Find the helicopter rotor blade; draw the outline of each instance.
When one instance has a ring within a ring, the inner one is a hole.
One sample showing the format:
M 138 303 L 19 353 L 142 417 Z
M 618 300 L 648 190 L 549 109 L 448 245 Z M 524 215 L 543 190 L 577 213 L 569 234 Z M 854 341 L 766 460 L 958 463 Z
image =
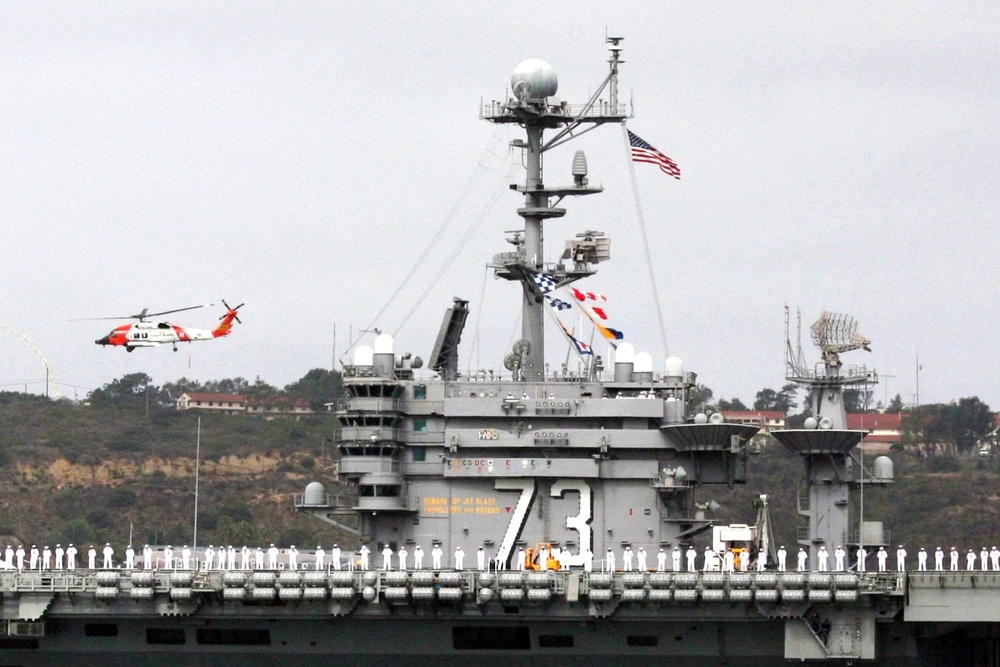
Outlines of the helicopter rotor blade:
M 220 320 L 224 319 L 229 313 L 232 313 L 235 320 L 242 324 L 242 322 L 236 313 L 245 303 L 241 303 L 234 308 L 229 306 L 227 302 L 222 298 L 222 302 L 227 311 L 227 313 L 222 316 L 220 316 Z
M 209 307 L 216 304 L 209 303 L 200 305 L 152 313 L 148 312 L 148 308 L 143 308 L 141 312 L 135 314 L 123 316 L 88 318 L 74 318 L 67 321 L 90 321 L 113 320 L 124 320 L 133 319 L 141 321 L 147 318 L 179 312 Z

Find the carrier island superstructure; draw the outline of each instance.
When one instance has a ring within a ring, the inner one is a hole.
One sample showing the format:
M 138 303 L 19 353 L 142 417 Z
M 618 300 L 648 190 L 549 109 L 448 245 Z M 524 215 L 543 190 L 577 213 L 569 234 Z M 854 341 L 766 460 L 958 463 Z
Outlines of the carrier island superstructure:
M 609 237 L 588 229 L 570 239 L 559 262 L 543 263 L 543 226 L 567 213 L 562 201 L 601 191 L 588 184 L 586 158 L 575 155 L 571 184 L 552 186 L 544 179 L 542 155 L 597 126 L 622 123 L 630 114 L 617 98 L 621 39 L 608 38 L 610 72 L 591 100 L 579 107 L 558 99 L 555 71 L 541 60 L 527 60 L 513 72 L 511 99 L 484 104 L 483 119 L 522 127 L 527 137 L 512 144 L 522 152 L 527 175 L 521 185 L 523 229 L 507 237 L 514 249 L 492 257 L 494 273 L 522 291 L 521 339 L 502 357 L 506 373 L 461 375 L 457 354 L 469 304 L 459 298 L 448 308 L 425 372 L 415 356 L 396 353 L 393 339 L 381 334 L 344 366 L 344 399 L 336 407 L 341 474 L 357 491 L 341 499 L 313 481 L 296 500 L 296 508 L 336 525 L 356 538 L 345 550 L 365 546 L 374 553 L 372 569 L 360 570 L 353 555 L 340 571 L 193 570 L 34 572 L 2 573 L 0 665 L 259 665 L 464 664 L 668 665 L 769 665 L 805 660 L 820 664 L 998 665 L 1000 573 L 777 572 L 772 551 L 765 571 L 705 572 L 700 552 L 697 571 L 656 571 L 655 553 L 706 544 L 711 521 L 695 501 L 698 488 L 745 483 L 751 439 L 759 429 L 691 409 L 696 378 L 673 356 L 660 364 L 623 342 L 607 368 L 596 354 L 580 373 L 546 370 L 544 336 L 548 293 L 590 275 L 611 256 Z M 787 377 L 809 389 L 813 415 L 802 428 L 770 432 L 778 441 L 802 457 L 806 472 L 799 498 L 799 544 L 815 563 L 819 549 L 890 546 L 881 525 L 854 515 L 854 497 L 867 485 L 887 486 L 892 480 L 891 461 L 879 458 L 867 470 L 852 454 L 865 432 L 846 429 L 842 389 L 872 379 L 868 370 L 843 367 L 838 355 L 865 345 L 849 317 L 825 314 L 812 330 L 823 361 L 812 369 L 790 351 Z M 392 551 L 439 548 L 445 553 L 443 568 L 378 571 L 377 553 L 387 544 Z M 562 554 L 560 570 L 523 570 L 521 554 L 542 543 Z M 651 571 L 608 569 L 604 554 L 645 549 Z M 465 570 L 451 568 L 458 547 L 467 553 Z M 482 546 L 491 564 L 480 572 L 474 555 Z

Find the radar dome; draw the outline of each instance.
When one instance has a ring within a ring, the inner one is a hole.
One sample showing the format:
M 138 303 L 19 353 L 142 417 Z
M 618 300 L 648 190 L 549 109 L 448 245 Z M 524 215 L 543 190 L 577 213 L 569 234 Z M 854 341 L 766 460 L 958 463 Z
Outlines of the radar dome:
M 827 417 L 822 417 L 819 422 L 819 428 L 823 430 L 829 430 L 833 428 L 833 421 Z
M 320 505 L 324 504 L 325 492 L 325 488 L 323 484 L 319 482 L 311 482 L 306 486 L 303 498 L 303 505 Z
M 873 477 L 878 480 L 890 480 L 894 479 L 893 462 L 888 456 L 880 456 L 875 459 L 873 466 Z
M 669 377 L 683 377 L 683 362 L 679 357 L 671 356 L 666 359 L 665 366 L 665 375 Z
M 382 333 L 377 336 L 374 342 L 374 354 L 393 354 L 393 340 L 392 336 L 386 333 Z
M 719 412 L 714 412 L 709 417 L 709 423 L 716 424 L 720 424 L 724 422 L 724 415 Z
M 633 346 L 628 343 L 620 343 L 615 352 L 615 363 L 633 363 L 635 359 L 635 351 Z
M 539 59 L 529 59 L 519 64 L 515 69 L 511 77 L 511 89 L 518 100 L 539 100 L 556 94 L 558 87 L 557 77 L 553 67 L 548 63 Z
M 813 417 L 807 417 L 804 422 L 804 428 L 812 430 L 812 429 L 816 429 L 818 425 L 818 421 Z
M 635 354 L 634 369 L 635 373 L 652 373 L 652 358 L 649 353 L 641 352 Z
M 365 344 L 356 348 L 354 355 L 354 366 L 373 366 L 373 349 Z
M 708 423 L 708 416 L 704 413 L 697 413 L 694 418 L 694 422 L 697 424 L 703 424 Z

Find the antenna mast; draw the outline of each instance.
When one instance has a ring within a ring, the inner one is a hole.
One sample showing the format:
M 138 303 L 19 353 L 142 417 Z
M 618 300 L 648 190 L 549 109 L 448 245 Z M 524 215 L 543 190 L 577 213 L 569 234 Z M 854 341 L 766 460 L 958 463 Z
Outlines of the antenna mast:
M 577 257 L 569 268 L 561 262 L 548 266 L 544 263 L 543 228 L 545 220 L 565 216 L 566 209 L 557 207 L 564 197 L 600 193 L 604 188 L 587 186 L 585 159 L 580 151 L 573 167 L 574 185 L 561 187 L 545 187 L 543 175 L 542 154 L 605 123 L 623 121 L 632 115 L 617 100 L 617 80 L 622 37 L 606 37 L 610 52 L 610 73 L 588 102 L 582 105 L 572 105 L 557 98 L 558 83 L 555 71 L 548 63 L 537 59 L 526 60 L 516 68 L 511 78 L 511 87 L 514 97 L 504 102 L 494 101 L 484 105 L 480 117 L 495 123 L 515 123 L 525 128 L 526 140 L 511 141 L 511 147 L 522 149 L 526 175 L 524 185 L 511 184 L 511 189 L 524 194 L 524 205 L 517 211 L 524 221 L 524 230 L 508 238 L 516 251 L 497 254 L 490 265 L 499 277 L 520 282 L 522 287 L 522 339 L 528 342 L 527 353 L 519 368 L 521 379 L 528 381 L 543 380 L 545 375 L 544 324 L 545 293 L 595 273 L 591 266 L 607 256 Z M 543 143 L 543 132 L 548 129 L 558 130 L 552 139 Z M 599 99 L 608 89 L 609 102 Z

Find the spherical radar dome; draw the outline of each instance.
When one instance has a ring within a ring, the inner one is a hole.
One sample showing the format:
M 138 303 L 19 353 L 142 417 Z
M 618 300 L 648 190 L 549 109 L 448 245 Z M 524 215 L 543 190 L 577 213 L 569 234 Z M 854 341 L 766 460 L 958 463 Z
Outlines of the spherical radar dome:
M 536 100 L 555 95 L 558 88 L 557 76 L 553 67 L 548 63 L 539 59 L 530 59 L 523 62 L 516 67 L 511 77 L 511 89 L 517 98 L 523 100 Z

